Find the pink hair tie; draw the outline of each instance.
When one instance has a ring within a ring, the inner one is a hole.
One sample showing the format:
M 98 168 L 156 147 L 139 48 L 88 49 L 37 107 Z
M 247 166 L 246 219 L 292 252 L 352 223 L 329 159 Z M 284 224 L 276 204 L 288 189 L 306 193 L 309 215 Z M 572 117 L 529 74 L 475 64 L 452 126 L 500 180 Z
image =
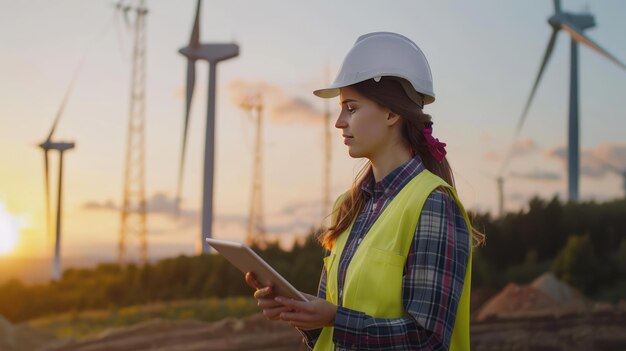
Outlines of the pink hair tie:
M 436 138 L 432 137 L 432 128 L 431 127 L 427 128 L 423 128 L 422 132 L 426 141 L 428 148 L 431 153 L 438 162 L 442 162 L 446 154 L 446 150 L 445 149 L 446 143 L 441 142 Z

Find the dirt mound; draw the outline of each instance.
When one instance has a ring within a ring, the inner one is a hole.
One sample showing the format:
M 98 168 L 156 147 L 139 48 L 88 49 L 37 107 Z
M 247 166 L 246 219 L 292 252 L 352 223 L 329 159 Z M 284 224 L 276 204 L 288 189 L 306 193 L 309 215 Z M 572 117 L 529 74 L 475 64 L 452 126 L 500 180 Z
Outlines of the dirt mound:
M 544 309 L 553 307 L 558 304 L 552 297 L 533 287 L 529 286 L 521 286 L 510 282 L 501 292 L 484 304 L 477 314 L 476 320 L 481 321 L 493 316 L 499 316 L 512 313 L 526 311 Z
M 14 326 L 2 316 L 0 314 L 0 350 L 5 351 L 14 351 L 35 350 L 49 344 L 55 340 L 55 339 L 52 335 L 39 331 L 27 326 Z
M 285 323 L 268 321 L 260 314 L 243 319 L 227 319 L 213 323 L 208 323 L 196 321 L 173 321 L 156 319 L 129 327 L 112 329 L 105 331 L 95 338 L 84 341 L 51 346 L 44 349 L 48 351 L 130 351 L 153 350 L 177 350 L 184 351 L 207 350 L 274 350 L 278 351 L 287 350 L 298 350 L 301 343 L 301 337 L 299 333 Z
M 531 284 L 525 285 L 519 285 L 514 283 L 510 283 L 499 293 L 484 304 L 476 313 L 476 321 L 482 321 L 491 317 L 511 317 L 520 316 L 525 314 L 560 313 L 580 312 L 589 309 L 590 303 L 586 300 L 582 294 L 572 287 L 560 281 L 552 273 L 548 272 L 535 279 Z
M 572 309 L 583 310 L 590 307 L 590 303 L 585 298 L 578 290 L 561 281 L 551 272 L 546 272 L 532 282 L 530 285 L 535 288 L 550 296 L 555 300 L 559 302 L 559 306 L 566 309 Z

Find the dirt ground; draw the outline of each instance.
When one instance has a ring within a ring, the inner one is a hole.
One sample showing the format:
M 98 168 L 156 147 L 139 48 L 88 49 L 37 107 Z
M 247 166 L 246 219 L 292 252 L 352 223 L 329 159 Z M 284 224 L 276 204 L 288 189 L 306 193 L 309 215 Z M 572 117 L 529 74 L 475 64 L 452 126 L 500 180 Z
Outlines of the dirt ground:
M 184 351 L 207 350 L 277 350 L 307 350 L 302 344 L 300 334 L 284 323 L 267 321 L 259 314 L 243 319 L 227 319 L 215 322 L 153 320 L 125 328 L 110 329 L 93 338 L 81 341 L 57 340 L 51 336 L 26 326 L 13 326 L 0 317 L 0 351 L 130 351 L 167 350 Z M 561 351 L 626 350 L 626 308 L 606 308 L 583 314 L 562 314 L 554 313 L 493 317 L 483 321 L 471 323 L 471 351 Z
M 626 309 L 610 307 L 606 309 L 583 313 L 561 314 L 557 312 L 549 313 L 530 313 L 524 316 L 518 313 L 509 317 L 492 318 L 481 322 L 473 322 L 471 328 L 471 350 L 476 351 L 586 351 L 594 350 L 603 351 L 626 351 Z
M 208 323 L 196 321 L 179 321 L 153 320 L 130 327 L 108 330 L 102 333 L 97 337 L 86 341 L 66 343 L 61 342 L 53 343 L 41 349 L 47 351 L 107 351 L 178 350 L 182 351 L 213 350 L 227 351 L 236 350 L 271 350 L 280 351 L 306 349 L 301 346 L 301 337 L 299 333 L 284 323 L 268 321 L 260 314 L 243 319 L 227 319 L 213 323 Z

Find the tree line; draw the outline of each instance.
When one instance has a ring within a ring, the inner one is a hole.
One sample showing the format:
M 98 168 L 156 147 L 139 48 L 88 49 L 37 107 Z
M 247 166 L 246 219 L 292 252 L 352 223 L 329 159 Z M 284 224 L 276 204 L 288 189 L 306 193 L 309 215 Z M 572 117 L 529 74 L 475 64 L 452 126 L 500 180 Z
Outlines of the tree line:
M 472 287 L 500 289 L 509 282 L 527 283 L 549 269 L 559 277 L 576 287 L 592 299 L 613 302 L 626 297 L 626 200 L 618 200 L 601 203 L 563 203 L 556 197 L 550 200 L 533 198 L 526 209 L 494 219 L 489 213 L 470 213 L 474 226 L 487 235 L 486 246 L 475 249 Z M 116 264 L 101 264 L 93 268 L 67 268 L 59 281 L 41 285 L 28 286 L 15 279 L 0 285 L 0 313 L 14 323 L 46 315 L 82 310 L 114 308 L 156 302 L 203 298 L 220 298 L 236 296 L 252 296 L 252 290 L 243 282 L 243 274 L 219 255 L 178 256 L 142 266 L 131 264 L 122 267 Z M 276 242 L 253 248 L 291 283 L 302 291 L 315 295 L 322 266 L 323 250 L 315 238 L 320 231 L 312 229 L 306 239 L 296 242 L 290 250 L 283 250 Z

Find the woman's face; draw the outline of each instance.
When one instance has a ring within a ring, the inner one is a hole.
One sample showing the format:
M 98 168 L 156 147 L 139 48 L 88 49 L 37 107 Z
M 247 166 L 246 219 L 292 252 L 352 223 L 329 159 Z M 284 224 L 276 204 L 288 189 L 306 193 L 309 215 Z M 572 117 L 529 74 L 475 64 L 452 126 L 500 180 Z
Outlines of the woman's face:
M 370 159 L 374 158 L 376 153 L 384 149 L 385 145 L 389 142 L 391 130 L 389 120 L 389 110 L 380 106 L 373 101 L 366 98 L 350 87 L 340 88 L 340 99 L 341 111 L 336 122 L 335 127 L 342 130 L 342 135 L 344 139 L 344 144 L 348 146 L 350 156 L 354 158 L 366 157 Z

